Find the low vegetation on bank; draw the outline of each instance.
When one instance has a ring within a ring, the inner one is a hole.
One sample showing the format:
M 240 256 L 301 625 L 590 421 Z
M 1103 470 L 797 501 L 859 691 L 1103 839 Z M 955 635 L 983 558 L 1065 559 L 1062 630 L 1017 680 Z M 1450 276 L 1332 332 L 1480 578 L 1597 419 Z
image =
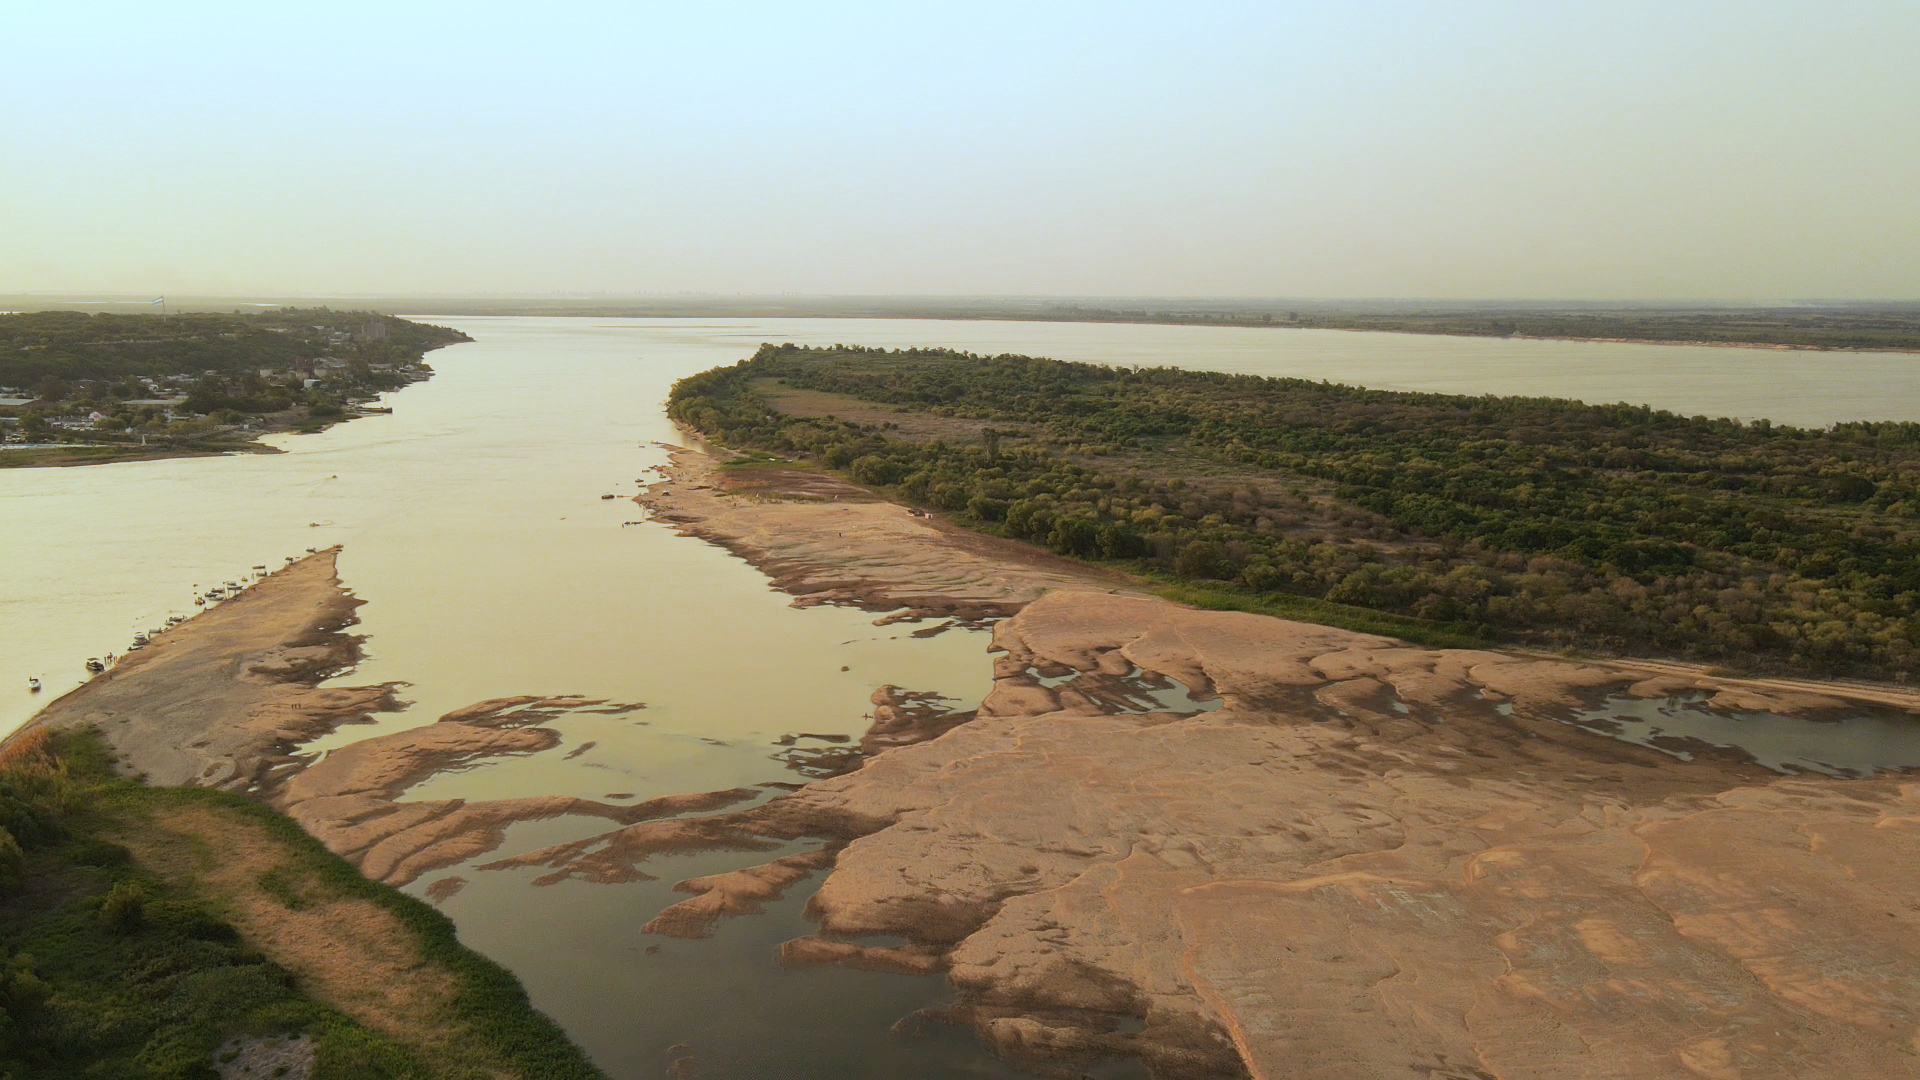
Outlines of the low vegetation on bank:
M 601 1076 L 550 1020 L 533 1010 L 513 976 L 461 946 L 448 919 L 416 900 L 365 879 L 282 816 L 239 796 L 202 788 L 158 788 L 115 777 L 97 739 L 42 731 L 15 737 L 0 753 L 0 1078 L 133 1078 L 171 1080 L 215 1077 L 217 1065 L 297 1037 L 317 1080 L 497 1078 L 592 1080 Z M 271 1075 L 286 1075 L 296 1067 L 283 1060 Z
M 1920 667 L 1920 423 L 1850 423 L 1819 431 L 1554 399 L 1396 393 L 1323 383 L 1160 368 L 1129 370 L 1008 355 L 766 345 L 749 360 L 681 380 L 670 395 L 670 414 L 729 446 L 807 458 L 900 500 L 941 510 L 979 530 L 1041 543 L 1062 554 L 1128 564 L 1227 605 L 1282 611 L 1351 624 L 1354 611 L 1380 612 L 1428 639 L 1472 637 L 1612 653 L 1660 653 L 1750 669 L 1905 678 Z

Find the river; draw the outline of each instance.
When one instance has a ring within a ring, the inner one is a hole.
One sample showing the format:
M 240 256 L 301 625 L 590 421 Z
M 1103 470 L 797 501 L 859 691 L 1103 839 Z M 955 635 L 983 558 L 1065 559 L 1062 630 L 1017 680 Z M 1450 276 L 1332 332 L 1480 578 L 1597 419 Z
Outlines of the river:
M 958 630 L 921 640 L 854 610 L 794 609 L 743 561 L 649 523 L 629 498 L 676 434 L 660 408 L 672 380 L 749 355 L 761 341 L 931 346 L 1328 379 L 1386 388 L 1565 396 L 1816 425 L 1843 419 L 1920 418 L 1916 356 L 1196 327 L 931 321 L 434 318 L 477 339 L 429 355 L 439 375 L 384 399 L 395 410 L 313 435 L 270 438 L 285 453 L 0 472 L 0 733 L 84 677 L 82 659 L 123 649 L 135 631 L 191 611 L 192 591 L 320 546 L 342 544 L 341 577 L 360 596 L 369 657 L 345 682 L 406 681 L 410 710 L 322 739 L 319 749 L 418 724 L 486 697 L 571 693 L 648 706 L 624 717 L 576 714 L 560 722 L 565 748 L 438 776 L 414 789 L 417 796 L 660 794 L 800 779 L 770 757 L 784 733 L 859 734 L 872 690 L 884 682 L 973 702 L 988 686 L 985 634 Z M 672 1045 L 691 1044 L 705 1076 L 936 1077 L 1016 1076 L 956 1033 L 890 1034 L 895 1018 L 946 995 L 942 982 L 837 971 L 782 971 L 771 959 L 777 941 L 804 932 L 802 887 L 760 918 L 731 920 L 708 942 L 644 939 L 637 927 L 674 899 L 672 881 L 772 857 L 710 855 L 655 861 L 661 880 L 613 887 L 572 881 L 536 889 L 531 872 L 452 869 L 412 885 L 411 892 L 458 873 L 470 883 L 442 904 L 469 943 L 513 968 L 534 995 L 616 1078 L 660 1076 Z M 515 825 L 503 852 L 591 834 L 604 826 L 567 820 Z M 29 674 L 48 684 L 38 699 L 23 690 Z

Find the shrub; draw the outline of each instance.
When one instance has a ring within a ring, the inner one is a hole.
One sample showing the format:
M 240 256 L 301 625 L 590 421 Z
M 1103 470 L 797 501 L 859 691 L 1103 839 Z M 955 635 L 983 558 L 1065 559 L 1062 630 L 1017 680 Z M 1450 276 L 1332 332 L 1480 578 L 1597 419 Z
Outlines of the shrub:
M 100 901 L 99 920 L 102 925 L 112 930 L 125 934 L 138 930 L 144 921 L 147 893 L 137 882 L 123 881 L 113 885 Z

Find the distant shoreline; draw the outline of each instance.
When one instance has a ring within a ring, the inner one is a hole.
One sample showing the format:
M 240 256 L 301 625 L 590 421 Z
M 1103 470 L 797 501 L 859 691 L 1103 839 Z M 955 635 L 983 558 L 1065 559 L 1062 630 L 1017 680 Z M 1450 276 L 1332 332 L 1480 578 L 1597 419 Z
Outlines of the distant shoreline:
M 1421 298 L 1336 299 L 1299 297 L 1082 296 L 690 295 L 579 296 L 199 297 L 184 301 L 180 310 L 330 304 L 376 309 L 398 315 L 427 312 L 448 317 L 557 316 L 633 319 L 825 319 L 1050 322 L 1324 329 L 1451 336 L 1830 351 L 1920 353 L 1920 301 L 1891 299 L 1780 301 L 1740 304 L 1702 300 L 1665 302 L 1494 299 L 1474 301 Z M 75 297 L 0 295 L 0 307 L 53 303 L 112 310 L 114 303 Z
M 410 318 L 589 318 L 678 320 L 701 319 L 780 319 L 805 320 L 979 322 L 1021 322 L 1086 325 L 1135 325 L 1257 330 L 1326 330 L 1353 333 L 1412 335 L 1426 337 L 1575 342 L 1608 344 L 1848 353 L 1920 355 L 1920 346 L 1865 346 L 1766 341 L 1701 340 L 1682 338 L 1646 338 L 1597 335 L 1565 335 L 1456 331 L 1410 328 L 1223 321 L 1171 318 L 1094 318 L 1012 313 L 936 313 L 728 311 L 654 312 L 577 310 L 540 311 L 525 309 L 482 312 L 432 309 L 416 306 L 394 309 L 393 315 Z

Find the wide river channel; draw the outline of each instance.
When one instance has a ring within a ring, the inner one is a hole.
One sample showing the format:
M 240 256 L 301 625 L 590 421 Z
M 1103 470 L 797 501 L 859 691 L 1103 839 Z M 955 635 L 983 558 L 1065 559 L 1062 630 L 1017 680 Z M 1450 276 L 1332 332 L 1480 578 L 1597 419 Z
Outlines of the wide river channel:
M 949 347 L 1121 364 L 1159 364 L 1443 392 L 1552 395 L 1819 426 L 1842 419 L 1920 419 L 1920 357 L 1257 329 L 948 321 L 418 317 L 467 331 L 476 341 L 429 354 L 438 376 L 385 398 L 395 412 L 271 442 L 286 453 L 0 472 L 0 734 L 84 678 L 83 659 L 124 649 L 134 632 L 191 611 L 193 589 L 244 576 L 249 567 L 339 543 L 341 578 L 360 597 L 369 658 L 342 682 L 405 681 L 412 708 L 314 743 L 319 750 L 419 724 L 482 699 L 521 694 L 575 694 L 648 706 L 625 716 L 574 714 L 557 721 L 562 748 L 442 774 L 414 787 L 411 797 L 660 794 L 804 780 L 772 756 L 787 733 L 860 734 L 871 691 L 885 682 L 974 704 L 991 675 L 984 633 L 955 630 L 923 640 L 850 609 L 794 609 L 751 567 L 718 549 L 647 522 L 629 497 L 676 435 L 661 406 L 674 379 L 749 356 L 761 341 Z M 533 995 L 616 1079 L 661 1077 L 677 1044 L 691 1049 L 701 1077 L 1016 1077 L 962 1034 L 941 1028 L 894 1031 L 895 1020 L 949 996 L 943 981 L 775 965 L 776 944 L 811 929 L 799 914 L 812 885 L 798 886 L 763 916 L 731 919 L 708 941 L 644 937 L 638 927 L 675 899 L 672 882 L 772 858 L 734 853 L 653 860 L 654 882 L 533 886 L 534 871 L 449 868 L 409 886 L 416 895 L 454 875 L 468 883 L 441 903 L 469 944 L 515 970 Z M 514 826 L 495 857 L 606 831 L 605 822 L 565 819 Z M 24 690 L 29 675 L 47 684 L 37 698 Z

